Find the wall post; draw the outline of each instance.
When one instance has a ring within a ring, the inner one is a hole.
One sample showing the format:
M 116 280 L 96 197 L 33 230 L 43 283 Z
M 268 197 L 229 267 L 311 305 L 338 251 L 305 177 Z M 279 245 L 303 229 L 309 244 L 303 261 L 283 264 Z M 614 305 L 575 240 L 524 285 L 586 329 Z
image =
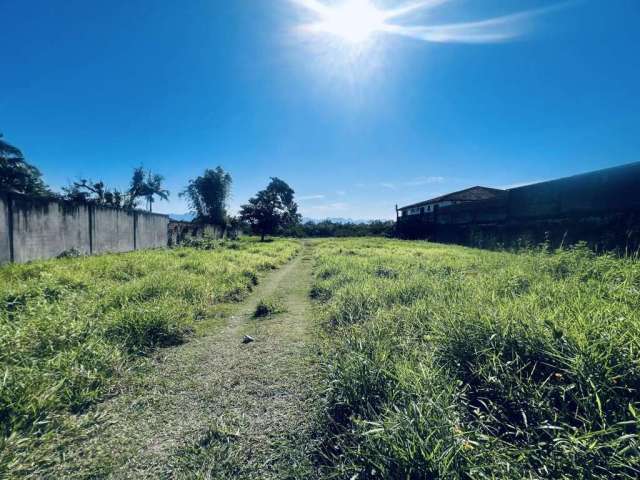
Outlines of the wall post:
M 95 214 L 93 205 L 89 204 L 88 207 L 88 213 L 89 235 L 89 254 L 92 255 L 94 248 L 93 242 L 94 244 L 94 222 L 95 224 L 94 218 Z
M 8 226 L 9 252 L 9 257 L 11 264 L 15 261 L 14 238 L 14 231 L 13 208 L 13 198 L 11 194 L 7 194 L 6 197 L 7 204 Z
M 138 220 L 138 214 L 134 210 L 133 215 L 133 244 L 134 250 L 137 250 L 137 240 Z

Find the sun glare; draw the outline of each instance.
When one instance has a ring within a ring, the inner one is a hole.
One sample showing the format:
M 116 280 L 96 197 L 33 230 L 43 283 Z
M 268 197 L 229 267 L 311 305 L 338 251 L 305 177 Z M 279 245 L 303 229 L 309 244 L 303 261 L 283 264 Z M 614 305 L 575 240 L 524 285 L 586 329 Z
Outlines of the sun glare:
M 571 0 L 547 7 L 480 19 L 449 23 L 433 23 L 431 11 L 454 0 L 287 0 L 297 8 L 302 22 L 295 27 L 296 40 L 302 42 L 311 49 L 322 62 L 309 62 L 321 66 L 321 77 L 345 78 L 355 85 L 386 68 L 390 48 L 398 47 L 398 42 L 389 42 L 391 36 L 433 43 L 454 43 L 481 44 L 505 42 L 532 31 L 533 23 L 536 18 L 564 7 Z
M 315 22 L 301 25 L 303 31 L 331 35 L 347 43 L 358 45 L 365 44 L 373 36 L 380 33 L 406 37 L 427 42 L 448 43 L 493 43 L 507 41 L 530 31 L 532 20 L 539 16 L 564 7 L 566 2 L 544 8 L 525 11 L 473 21 L 443 24 L 405 24 L 407 20 L 415 19 L 414 14 L 431 10 L 451 0 L 406 0 L 395 7 L 384 9 L 376 6 L 374 0 L 289 0 L 316 16 Z M 396 21 L 403 18 L 402 22 Z
M 321 12 L 321 17 L 319 22 L 309 26 L 311 30 L 318 32 L 322 32 L 334 35 L 350 43 L 361 43 L 370 38 L 372 34 L 383 28 L 385 17 L 383 13 L 379 10 L 368 0 L 346 0 L 345 2 L 334 7 L 327 8 Z

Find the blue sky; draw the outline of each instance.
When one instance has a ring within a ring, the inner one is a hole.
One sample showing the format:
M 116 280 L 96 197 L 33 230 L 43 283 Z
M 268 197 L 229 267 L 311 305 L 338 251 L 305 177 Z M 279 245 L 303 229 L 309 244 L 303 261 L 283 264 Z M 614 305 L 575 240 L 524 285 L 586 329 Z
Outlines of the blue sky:
M 548 179 L 640 160 L 640 3 L 636 0 L 588 0 L 564 2 L 535 0 L 371 1 L 377 13 L 419 3 L 426 4 L 355 39 L 342 37 L 345 27 L 324 11 L 335 12 L 345 0 L 191 0 L 187 2 L 153 0 L 67 1 L 0 0 L 2 59 L 0 63 L 0 131 L 43 171 L 47 181 L 57 188 L 80 176 L 106 180 L 109 185 L 125 188 L 133 168 L 140 164 L 166 176 L 172 201 L 155 204 L 160 211 L 181 213 L 187 208 L 177 194 L 202 169 L 222 165 L 234 178 L 232 210 L 265 185 L 269 176 L 280 176 L 296 189 L 302 213 L 308 217 L 384 218 L 394 216 L 394 204 L 405 204 L 476 184 L 501 187 Z M 348 32 L 358 32 L 362 25 L 348 25 Z

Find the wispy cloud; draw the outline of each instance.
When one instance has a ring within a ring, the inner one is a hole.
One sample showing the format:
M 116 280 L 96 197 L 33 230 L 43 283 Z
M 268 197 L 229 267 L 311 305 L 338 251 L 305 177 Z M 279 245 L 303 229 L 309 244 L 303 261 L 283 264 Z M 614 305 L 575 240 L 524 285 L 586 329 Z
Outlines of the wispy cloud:
M 370 184 L 360 183 L 354 184 L 358 188 L 370 188 L 377 189 L 382 188 L 392 190 L 396 190 L 401 187 L 421 186 L 424 185 L 445 183 L 446 178 L 442 176 L 420 176 L 412 179 L 392 182 L 391 181 L 375 182 Z
M 318 194 L 316 195 L 299 196 L 298 199 L 298 200 L 302 201 L 311 200 L 315 200 L 324 199 L 325 197 L 325 195 L 321 194 Z
M 348 193 L 347 192 L 343 190 L 340 190 L 336 191 L 336 194 L 340 196 L 344 196 Z
M 311 33 L 339 34 L 344 36 L 344 27 L 350 23 L 355 26 L 365 21 L 361 18 L 351 18 L 351 16 L 366 16 L 367 28 L 371 33 L 382 33 L 407 37 L 427 42 L 448 43 L 492 43 L 508 41 L 526 34 L 532 30 L 534 18 L 567 6 L 570 2 L 561 3 L 553 6 L 473 21 L 456 23 L 423 25 L 408 25 L 404 23 L 395 23 L 394 20 L 402 19 L 406 20 L 411 14 L 431 10 L 451 0 L 427 0 L 410 2 L 395 8 L 384 10 L 378 8 L 367 0 L 360 0 L 359 8 L 345 9 L 342 3 L 335 4 L 317 0 L 289 0 L 319 18 L 316 22 L 302 25 L 301 30 Z
M 404 186 L 419 186 L 431 184 L 442 183 L 445 181 L 445 178 L 441 176 L 421 176 L 411 180 L 403 183 Z
M 444 43 L 492 43 L 503 42 L 523 35 L 529 32 L 532 26 L 530 21 L 535 17 L 547 13 L 549 9 L 541 9 L 502 16 L 479 21 L 427 26 L 413 26 L 387 25 L 386 32 L 429 42 Z
M 335 211 L 344 210 L 349 207 L 349 203 L 339 202 L 317 205 L 310 206 L 305 208 L 305 210 L 316 211 Z

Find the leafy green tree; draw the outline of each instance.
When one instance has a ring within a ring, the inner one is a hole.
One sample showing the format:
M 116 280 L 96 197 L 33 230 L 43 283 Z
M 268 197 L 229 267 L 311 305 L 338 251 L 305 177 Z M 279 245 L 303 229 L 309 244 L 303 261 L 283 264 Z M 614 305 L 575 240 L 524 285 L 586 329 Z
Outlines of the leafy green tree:
M 231 193 L 232 177 L 219 166 L 215 169 L 206 169 L 202 175 L 190 181 L 184 191 L 180 193 L 180 197 L 186 197 L 191 211 L 195 216 L 195 220 L 199 222 L 207 223 L 224 226 L 227 224 L 227 203 Z
M 130 186 L 127 192 L 127 198 L 125 203 L 126 207 L 131 208 L 136 208 L 138 205 L 138 201 L 140 198 L 145 196 L 146 186 L 145 178 L 146 176 L 143 166 L 141 166 L 134 169 Z
M 122 207 L 124 198 L 122 193 L 117 190 L 109 190 L 102 181 L 94 182 L 91 180 L 81 179 L 78 181 L 74 181 L 69 187 L 63 187 L 64 198 L 73 201 L 77 201 L 94 203 L 100 205 L 104 205 L 116 207 Z
M 16 192 L 27 195 L 38 196 L 50 196 L 51 192 L 44 182 L 40 171 L 34 166 L 28 163 L 19 149 L 1 139 L 4 135 L 0 134 L 0 191 Z
M 276 177 L 272 177 L 270 182 L 266 189 L 257 193 L 256 196 L 250 199 L 248 204 L 241 206 L 240 219 L 249 223 L 253 232 L 260 235 L 263 242 L 266 235 L 275 233 L 282 229 L 289 228 L 299 223 L 301 218 L 297 211 L 298 207 L 294 200 L 294 190 L 284 181 Z

